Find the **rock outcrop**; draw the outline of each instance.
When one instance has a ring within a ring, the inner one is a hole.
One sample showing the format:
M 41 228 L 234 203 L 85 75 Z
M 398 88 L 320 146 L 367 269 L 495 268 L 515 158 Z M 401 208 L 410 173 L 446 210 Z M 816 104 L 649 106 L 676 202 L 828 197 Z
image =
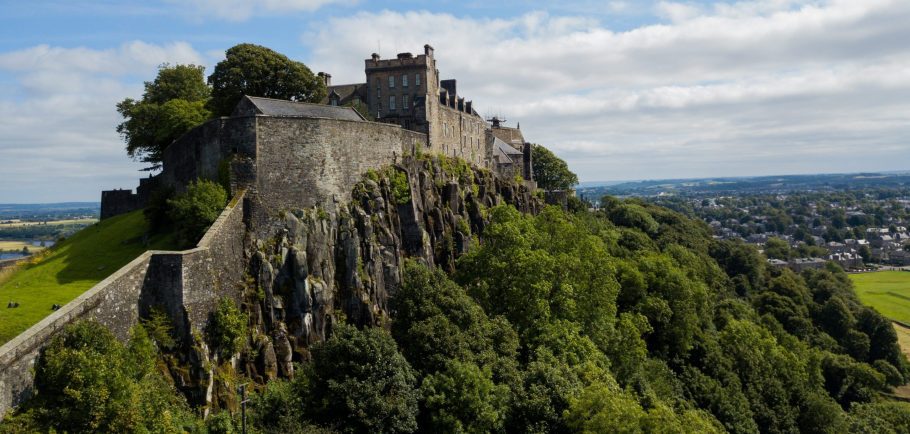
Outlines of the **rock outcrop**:
M 401 284 L 403 261 L 408 258 L 452 272 L 457 258 L 477 242 L 487 223 L 488 209 L 507 203 L 523 212 L 537 213 L 543 202 L 523 184 L 503 179 L 484 169 L 477 169 L 460 160 L 443 157 L 416 156 L 404 158 L 400 164 L 365 174 L 363 180 L 355 186 L 350 204 L 334 204 L 332 213 L 318 207 L 285 211 L 268 224 L 275 232 L 268 238 L 248 238 L 249 265 L 241 307 L 250 319 L 246 348 L 229 360 L 222 360 L 215 349 L 209 351 L 197 336 L 189 359 L 185 350 L 171 356 L 182 360 L 171 364 L 171 375 L 193 404 L 210 408 L 232 407 L 237 404 L 227 397 L 230 384 L 220 384 L 241 373 L 260 384 L 279 377 L 288 378 L 294 376 L 294 363 L 309 360 L 311 345 L 326 339 L 335 323 L 344 321 L 362 326 L 387 326 L 394 313 L 390 312 L 389 301 Z

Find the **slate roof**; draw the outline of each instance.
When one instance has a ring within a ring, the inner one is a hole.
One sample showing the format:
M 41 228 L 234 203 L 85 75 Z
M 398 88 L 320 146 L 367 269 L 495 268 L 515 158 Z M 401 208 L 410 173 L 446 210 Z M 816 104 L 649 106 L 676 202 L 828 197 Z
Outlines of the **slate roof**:
M 498 138 L 494 138 L 494 157 L 499 164 L 508 164 L 514 162 L 513 157 L 517 155 L 520 156 L 524 154 Z
M 363 117 L 353 109 L 349 107 L 342 107 L 318 104 L 297 102 L 292 101 L 248 96 L 243 97 L 254 107 L 257 114 L 272 116 L 322 118 L 357 121 L 364 121 Z
M 329 95 L 333 92 L 338 96 L 340 100 L 344 101 L 356 93 L 360 94 L 367 84 L 364 83 L 359 83 L 355 84 L 348 84 L 332 86 L 329 86 L 327 90 Z M 328 104 L 328 97 L 323 100 Z

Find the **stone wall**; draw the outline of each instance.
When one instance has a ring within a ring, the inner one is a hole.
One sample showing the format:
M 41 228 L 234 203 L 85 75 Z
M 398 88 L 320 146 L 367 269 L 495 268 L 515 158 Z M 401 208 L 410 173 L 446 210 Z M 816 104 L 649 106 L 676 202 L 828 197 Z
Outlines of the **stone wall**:
M 102 191 L 101 200 L 100 219 L 106 219 L 118 215 L 127 213 L 138 209 L 139 200 L 138 195 L 133 193 L 132 190 L 123 190 L 119 189 L 115 190 Z
M 218 180 L 220 166 L 227 163 L 225 160 L 234 155 L 251 158 L 256 156 L 256 116 L 214 119 L 186 133 L 165 149 L 163 161 L 163 172 L 159 175 L 162 184 L 174 187 L 180 192 L 190 182 L 200 178 Z
M 34 365 L 41 349 L 55 334 L 68 324 L 80 319 L 94 318 L 106 326 L 120 339 L 127 339 L 130 328 L 138 321 L 138 301 L 152 252 L 146 252 L 101 282 L 4 345 L 0 349 L 0 414 L 4 414 L 30 396 L 32 389 Z
M 306 208 L 317 206 L 333 209 L 335 204 L 349 202 L 351 190 L 365 172 L 395 163 L 405 154 L 413 154 L 416 146 L 425 146 L 427 136 L 392 125 L 379 123 L 310 118 L 258 117 L 257 133 L 256 183 L 254 187 L 258 203 L 267 217 L 274 218 L 281 212 L 293 208 Z
M 193 330 L 202 330 L 219 299 L 224 296 L 239 299 L 246 263 L 243 246 L 246 231 L 244 219 L 246 201 L 242 192 L 236 196 L 213 224 L 196 248 L 182 252 L 152 251 L 146 252 L 43 320 L 0 347 L 0 416 L 31 395 L 33 380 L 33 368 L 41 349 L 53 336 L 67 325 L 81 319 L 94 319 L 112 331 L 117 338 L 124 341 L 128 339 L 130 329 L 153 308 L 161 308 L 171 317 L 176 333 L 188 338 Z

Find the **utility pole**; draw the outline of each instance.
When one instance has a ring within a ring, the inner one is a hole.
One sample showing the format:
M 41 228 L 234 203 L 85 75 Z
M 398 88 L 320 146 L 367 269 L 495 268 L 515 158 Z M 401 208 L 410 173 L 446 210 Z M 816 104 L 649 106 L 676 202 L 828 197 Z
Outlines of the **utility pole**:
M 246 397 L 246 388 L 247 384 L 241 384 L 238 388 L 238 392 L 241 396 L 241 402 L 240 400 L 242 415 L 242 434 L 247 434 L 246 425 L 246 406 L 249 401 Z

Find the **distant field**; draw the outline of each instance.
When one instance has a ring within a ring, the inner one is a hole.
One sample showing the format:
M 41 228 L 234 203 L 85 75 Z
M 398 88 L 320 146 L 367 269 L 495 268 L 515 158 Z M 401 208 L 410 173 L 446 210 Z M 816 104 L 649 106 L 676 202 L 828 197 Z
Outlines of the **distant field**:
M 854 284 L 858 296 L 863 303 L 872 307 L 888 318 L 910 324 L 910 272 L 902 271 L 883 271 L 869 273 L 851 274 L 850 277 Z
M 40 251 L 44 249 L 43 247 L 33 245 L 29 242 L 17 241 L 8 241 L 0 240 L 0 251 L 21 251 L 23 247 L 27 247 L 32 252 L 36 252 Z
M 51 313 L 53 304 L 64 305 L 147 250 L 154 249 L 166 250 L 175 248 L 172 237 L 153 237 L 147 246 L 142 244 L 142 237 L 148 231 L 141 210 L 131 213 L 115 217 L 85 228 L 33 260 L 38 263 L 21 266 L 12 272 L 4 271 L 0 276 L 0 344 L 6 342 Z M 20 308 L 6 308 L 8 301 L 19 302 Z
M 79 224 L 86 224 L 86 225 L 95 223 L 99 220 L 95 219 L 68 219 L 66 220 L 58 220 L 43 222 L 28 221 L 26 222 L 0 223 L 0 228 L 9 228 L 29 226 L 42 225 L 46 223 L 48 225 L 56 225 Z

